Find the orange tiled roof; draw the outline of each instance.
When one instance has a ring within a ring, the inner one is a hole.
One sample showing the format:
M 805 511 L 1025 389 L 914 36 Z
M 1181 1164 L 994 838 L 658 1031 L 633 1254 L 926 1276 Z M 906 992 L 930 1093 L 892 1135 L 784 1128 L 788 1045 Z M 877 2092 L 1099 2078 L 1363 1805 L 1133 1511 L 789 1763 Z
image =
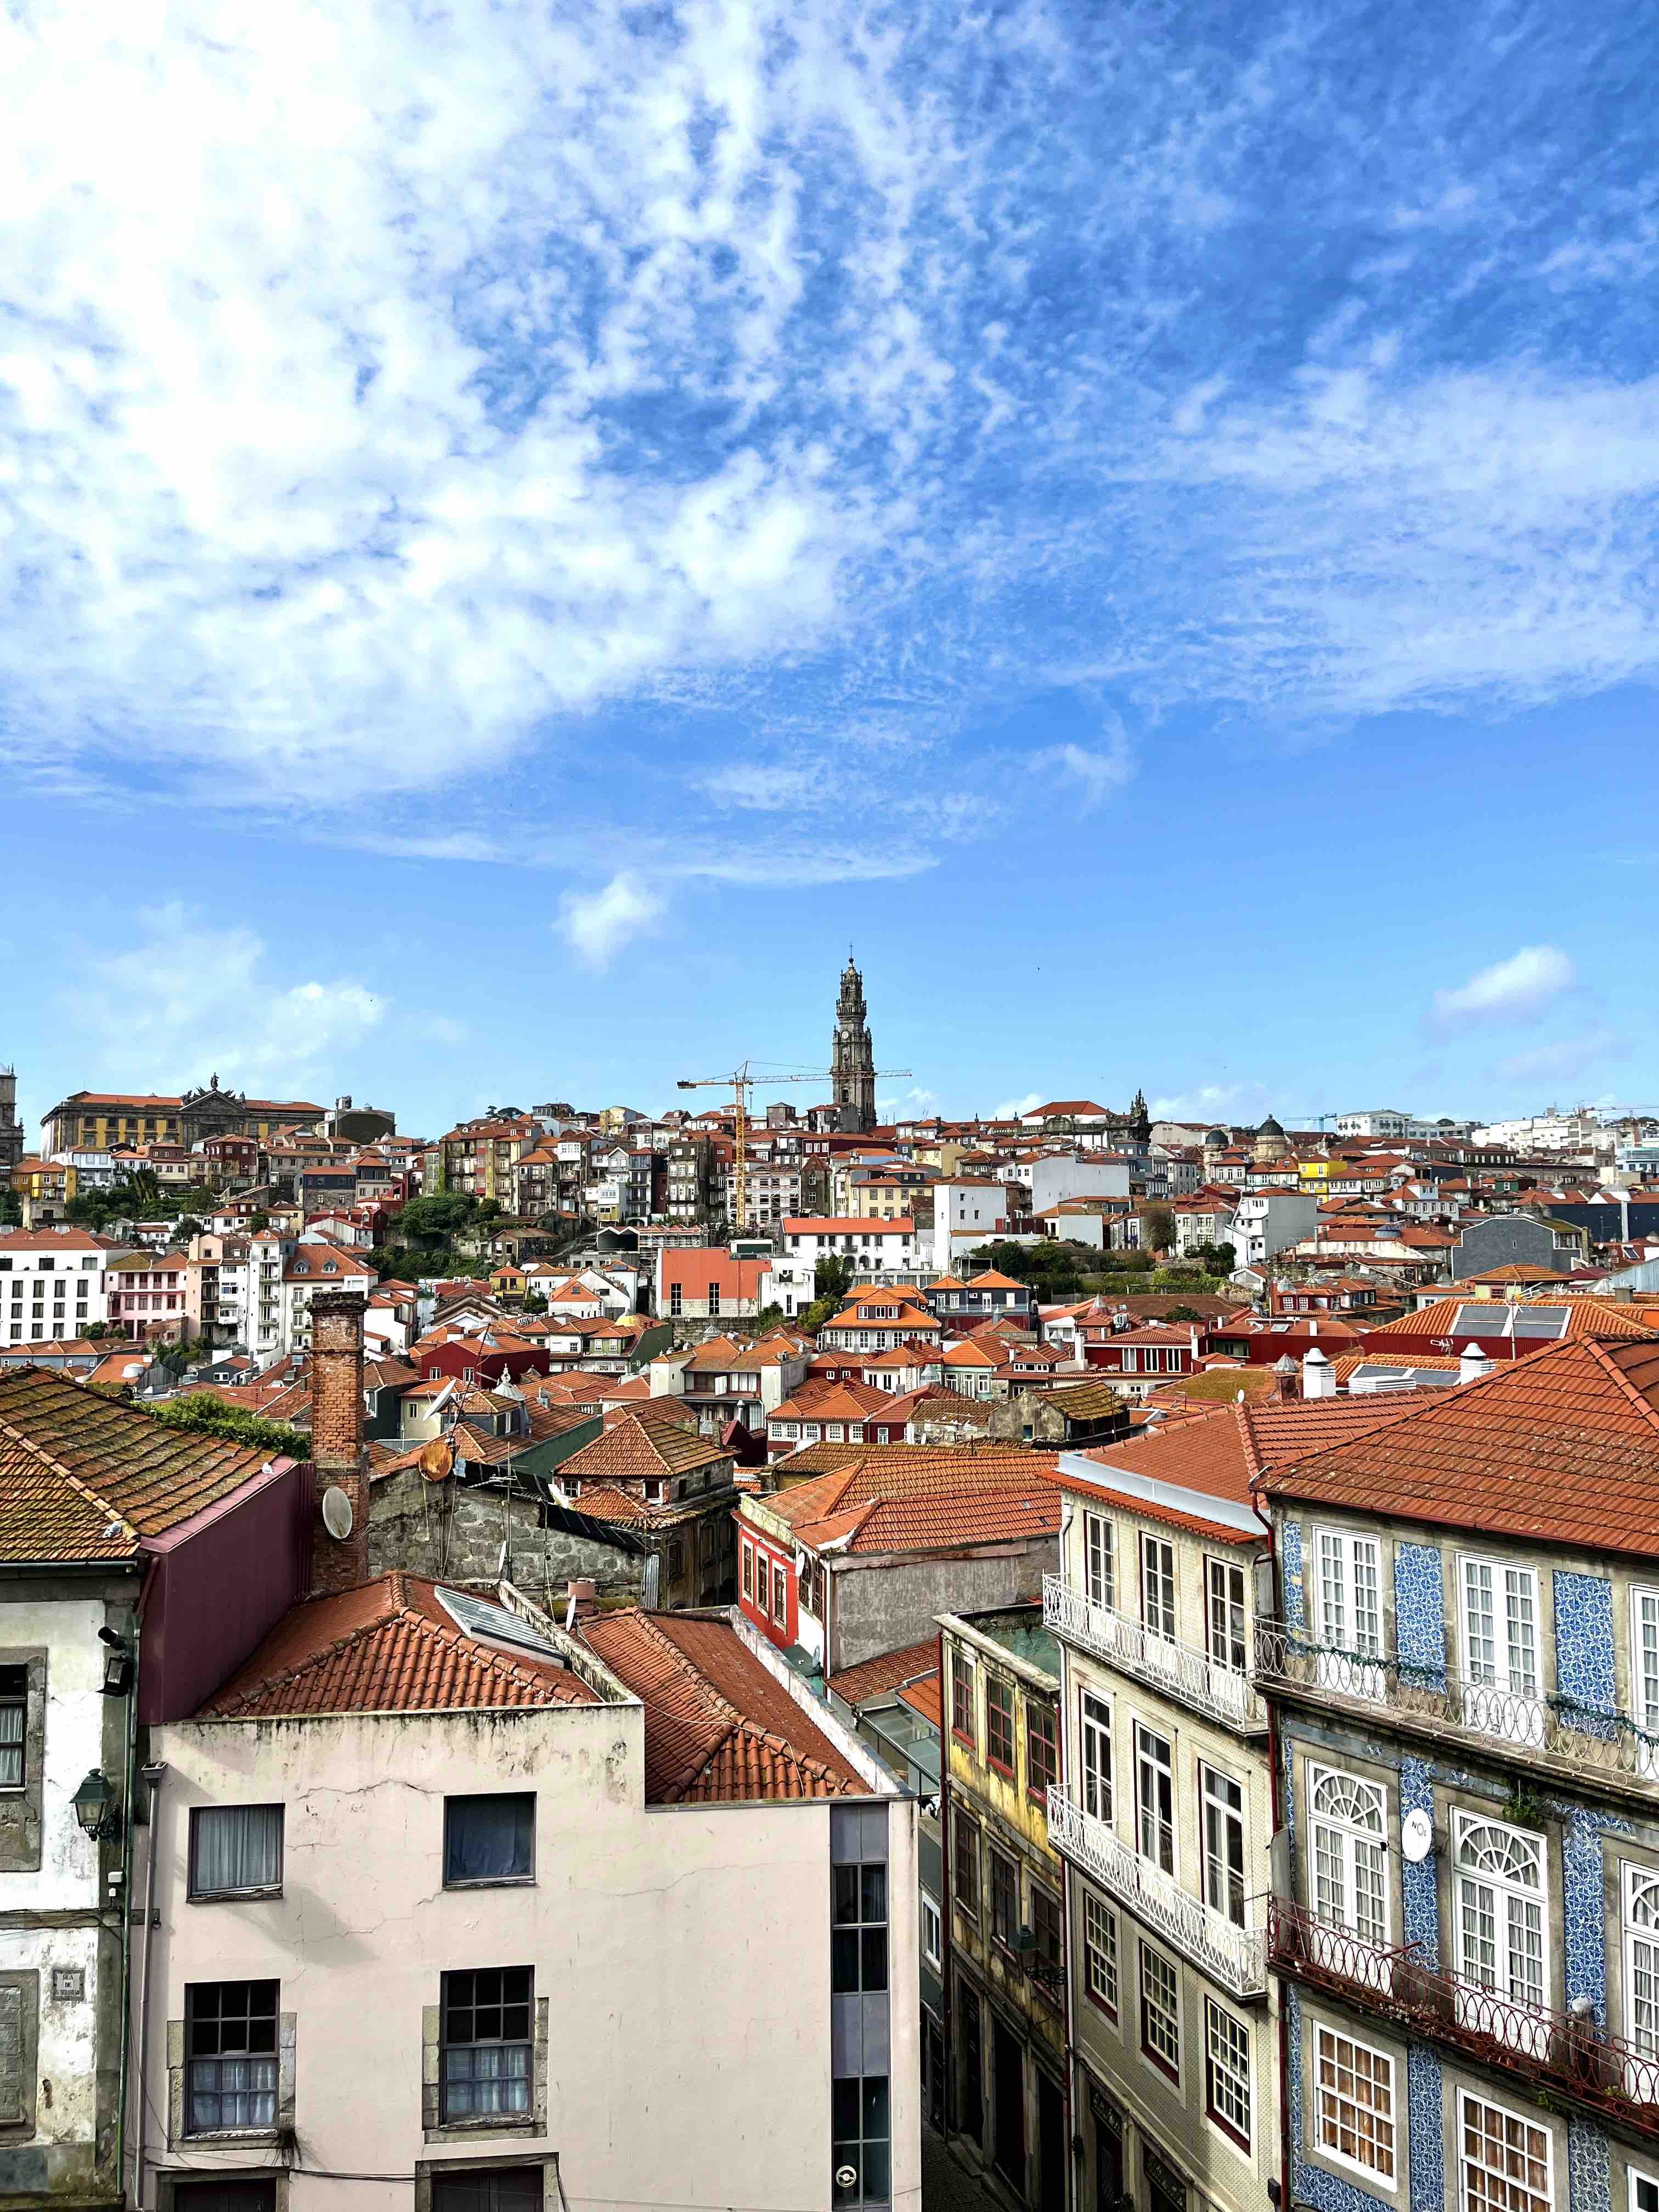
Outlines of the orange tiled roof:
M 260 1472 L 271 1456 L 264 1449 L 165 1426 L 141 1410 L 105 1398 L 59 1373 L 31 1365 L 0 1373 L 0 1559 L 131 1558 L 145 1537 L 158 1535 L 234 1492 Z
M 1460 1310 L 1472 1304 L 1487 1308 L 1497 1325 L 1488 1332 L 1466 1323 L 1459 1333 L 1466 1336 L 1501 1333 L 1506 1316 L 1539 1307 L 1566 1312 L 1563 1341 L 1595 1337 L 1608 1339 L 1650 1339 L 1656 1332 L 1641 1309 L 1582 1293 L 1540 1300 L 1482 1301 L 1452 1295 L 1364 1332 L 1366 1346 L 1393 1338 L 1431 1338 L 1452 1334 Z M 1477 1318 L 1487 1318 L 1485 1310 Z
M 815 1547 L 830 1545 L 854 1553 L 938 1549 L 1058 1533 L 1060 1507 L 1049 1480 L 1057 1455 L 1002 1444 L 965 1448 L 894 1445 L 861 1448 L 846 1465 L 765 1499 L 765 1510 L 785 1519 L 801 1542 Z
M 726 1802 L 869 1794 L 868 1786 L 764 1665 L 749 1650 L 726 1617 L 627 1610 L 594 1617 L 582 1626 L 582 1638 L 644 1704 L 647 1801 L 658 1803 Z
M 1438 1389 L 1403 1409 L 1400 1419 L 1338 1448 L 1280 1463 L 1265 1479 L 1269 1494 L 1434 1523 L 1580 1547 L 1659 1557 L 1659 1345 L 1649 1340 L 1604 1344 L 1589 1337 L 1569 1337 L 1468 1384 Z
M 599 1702 L 596 1693 L 565 1665 L 528 1651 L 510 1651 L 462 1632 L 441 1603 L 434 1583 L 395 1571 L 353 1589 L 291 1608 L 250 1658 L 201 1709 L 201 1717 L 244 1718 L 312 1714 L 522 1707 Z
M 848 1704 L 853 1705 L 900 1687 L 938 1670 L 939 1646 L 936 1635 L 864 1662 L 830 1677 L 826 1685 Z
M 732 1449 L 715 1440 L 705 1439 L 672 1424 L 644 1421 L 631 1406 L 618 1421 L 562 1464 L 560 1480 L 573 1477 L 584 1482 L 631 1481 L 687 1473 L 732 1459 Z

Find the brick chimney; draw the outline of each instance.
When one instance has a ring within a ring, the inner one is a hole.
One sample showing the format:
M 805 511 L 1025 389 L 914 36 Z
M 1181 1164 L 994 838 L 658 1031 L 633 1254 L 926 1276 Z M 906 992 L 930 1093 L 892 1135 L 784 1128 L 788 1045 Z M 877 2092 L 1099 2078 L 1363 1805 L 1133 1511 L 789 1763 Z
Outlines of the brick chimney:
M 367 1300 L 358 1292 L 319 1291 L 310 1301 L 313 1462 L 316 1508 L 313 1520 L 311 1595 L 323 1595 L 353 1587 L 367 1579 L 368 1496 L 363 1442 L 363 1319 Z M 351 1505 L 352 1530 L 343 1540 L 330 1534 L 324 1523 L 321 1509 L 324 1494 L 337 1486 Z

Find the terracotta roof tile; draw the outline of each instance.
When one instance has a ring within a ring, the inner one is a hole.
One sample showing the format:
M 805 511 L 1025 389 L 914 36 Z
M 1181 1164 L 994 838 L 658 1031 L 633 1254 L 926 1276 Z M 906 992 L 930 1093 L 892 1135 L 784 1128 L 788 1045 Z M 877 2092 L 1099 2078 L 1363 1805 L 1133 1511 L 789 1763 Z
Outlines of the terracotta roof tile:
M 765 1509 L 787 1521 L 799 1541 L 815 1547 L 835 1544 L 856 1553 L 938 1549 L 1058 1533 L 1058 1501 L 1050 1481 L 1056 1455 L 1005 1445 L 947 1447 L 896 1445 L 860 1449 L 844 1467 L 766 1498 Z
M 727 1617 L 629 1610 L 592 1617 L 580 1629 L 583 1640 L 645 1705 L 646 1797 L 657 1803 L 732 1802 L 869 1794 L 868 1786 L 808 1715 L 746 1646 Z
M 1270 1495 L 1587 1549 L 1659 1557 L 1659 1344 L 1650 1340 L 1611 1345 L 1573 1336 L 1494 1371 L 1481 1381 L 1427 1391 L 1380 1431 L 1275 1467 L 1263 1485 Z
M 695 1435 L 673 1424 L 641 1419 L 637 1408 L 629 1407 L 623 1417 L 563 1463 L 560 1476 L 594 1481 L 631 1481 L 709 1468 L 732 1457 L 732 1450 L 718 1442 Z
M 417 1711 L 598 1703 L 596 1693 L 563 1663 L 526 1651 L 507 1650 L 463 1632 L 441 1602 L 436 1583 L 396 1571 L 344 1593 L 307 1601 L 290 1609 L 246 1662 L 201 1709 L 202 1717 L 239 1718 L 346 1712 Z
M 848 1705 L 855 1705 L 866 1700 L 891 1692 L 939 1668 L 938 1638 L 933 1636 L 845 1669 L 829 1678 L 828 1686 Z

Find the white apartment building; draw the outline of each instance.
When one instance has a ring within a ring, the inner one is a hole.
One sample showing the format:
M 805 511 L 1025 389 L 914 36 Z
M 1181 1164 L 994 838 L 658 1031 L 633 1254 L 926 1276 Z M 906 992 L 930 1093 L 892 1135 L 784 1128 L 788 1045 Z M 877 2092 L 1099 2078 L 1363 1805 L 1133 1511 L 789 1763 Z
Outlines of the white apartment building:
M 934 1216 L 932 1258 L 935 1276 L 952 1273 L 956 1259 L 993 1237 L 1006 1235 L 1008 1229 L 1007 1186 L 988 1179 L 963 1177 L 939 1181 L 933 1185 Z
M 235 1259 L 221 1260 L 217 1311 L 222 1331 L 263 1365 L 289 1349 L 286 1338 L 288 1304 L 284 1291 L 283 1269 L 296 1244 L 295 1239 L 267 1228 L 247 1237 L 245 1251 Z
M 921 2200 L 916 1806 L 860 1741 L 796 1684 L 761 1635 L 733 1612 L 605 1614 L 570 1638 L 507 1585 L 460 1590 L 397 1573 L 299 1607 L 193 1719 L 155 1730 L 150 1753 L 166 1768 L 150 1831 L 157 1917 L 139 2045 L 148 2086 L 143 2212 L 185 2212 L 187 2185 L 209 2179 L 246 2212 L 558 2212 L 726 2205 L 815 2212 L 834 2204 L 919 2212 Z
M 70 1225 L 0 1231 L 0 1340 L 11 1344 L 74 1337 L 107 1320 L 106 1267 L 117 1248 L 85 1230 Z
M 1290 1190 L 1270 1188 L 1247 1191 L 1241 1195 L 1227 1241 L 1231 1242 L 1239 1267 L 1261 1265 L 1278 1253 L 1314 1235 L 1318 1218 L 1318 1203 L 1312 1195 Z
M 820 1261 L 833 1257 L 848 1262 L 858 1279 L 890 1285 L 921 1285 L 933 1278 L 914 1218 L 906 1215 L 887 1219 L 848 1215 L 819 1217 L 791 1214 L 781 1220 L 778 1244 L 762 1283 L 762 1304 L 777 1304 L 789 1319 L 810 1307 L 816 1297 L 815 1273 Z
M 1048 1788 L 1049 1840 L 1064 1861 L 1073 2063 L 1072 2110 L 1083 2156 L 1074 2203 L 1269 2212 L 1279 2201 L 1280 2153 L 1278 2018 L 1265 1957 L 1266 1897 L 1273 1819 L 1267 1712 L 1249 1674 L 1259 1565 L 1269 1559 L 1268 1532 L 1248 1501 L 1249 1464 L 1241 1447 L 1232 1481 L 1216 1477 L 1226 1441 L 1241 1434 L 1246 1409 L 1226 1407 L 1191 1426 L 1205 1433 L 1197 1449 L 1171 1434 L 1060 1456 L 1056 1474 L 1065 1490 L 1059 1573 L 1045 1582 L 1045 1621 L 1061 1650 L 1061 1777 Z

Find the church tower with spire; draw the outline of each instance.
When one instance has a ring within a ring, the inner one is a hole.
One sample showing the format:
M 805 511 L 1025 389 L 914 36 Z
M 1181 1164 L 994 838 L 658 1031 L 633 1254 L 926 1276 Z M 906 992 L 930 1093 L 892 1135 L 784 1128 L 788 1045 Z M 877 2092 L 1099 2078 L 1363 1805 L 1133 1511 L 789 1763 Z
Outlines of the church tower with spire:
M 842 1130 L 853 1133 L 868 1132 L 876 1123 L 874 1057 L 861 977 L 849 951 L 849 958 L 842 975 L 832 1045 L 833 1096 Z

